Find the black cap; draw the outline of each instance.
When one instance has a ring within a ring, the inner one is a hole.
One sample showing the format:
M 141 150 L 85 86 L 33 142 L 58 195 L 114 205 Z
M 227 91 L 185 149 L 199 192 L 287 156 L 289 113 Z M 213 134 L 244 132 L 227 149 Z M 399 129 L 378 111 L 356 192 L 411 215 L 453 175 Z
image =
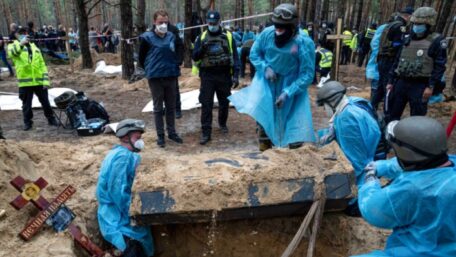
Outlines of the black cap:
M 206 21 L 208 22 L 212 22 L 215 23 L 219 21 L 220 19 L 220 13 L 217 11 L 213 10 L 209 10 L 207 13 L 206 17 Z
M 412 15 L 414 11 L 414 8 L 412 6 L 408 6 L 404 8 L 400 11 L 400 13 Z

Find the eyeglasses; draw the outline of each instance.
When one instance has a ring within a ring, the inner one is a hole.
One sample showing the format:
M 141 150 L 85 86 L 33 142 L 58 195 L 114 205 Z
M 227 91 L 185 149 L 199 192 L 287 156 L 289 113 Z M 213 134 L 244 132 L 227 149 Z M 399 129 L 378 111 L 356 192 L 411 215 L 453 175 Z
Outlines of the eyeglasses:
M 287 9 L 283 8 L 275 8 L 272 15 L 276 18 L 280 18 L 284 20 L 291 20 L 296 17 L 293 13 L 293 12 Z

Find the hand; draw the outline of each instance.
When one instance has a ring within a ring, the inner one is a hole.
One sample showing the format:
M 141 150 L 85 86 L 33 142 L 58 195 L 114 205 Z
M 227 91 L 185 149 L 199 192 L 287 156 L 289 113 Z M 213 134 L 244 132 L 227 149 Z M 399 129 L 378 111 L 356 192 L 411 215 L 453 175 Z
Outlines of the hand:
M 265 71 L 265 78 L 268 80 L 273 81 L 271 82 L 275 81 L 277 77 L 275 72 L 271 69 L 273 68 L 267 67 Z
M 283 92 L 277 99 L 275 103 L 277 107 L 278 108 L 282 108 L 288 97 L 287 93 L 285 92 Z
M 334 127 L 331 125 L 328 129 L 328 133 L 319 138 L 319 144 L 323 146 L 324 145 L 328 144 L 333 141 L 336 137 Z
M 233 80 L 233 84 L 232 88 L 234 89 L 238 87 L 239 85 L 239 79 L 236 77 L 234 77 Z
M 393 88 L 393 84 L 387 84 L 386 89 L 388 90 L 392 90 Z
M 376 165 L 374 161 L 372 161 L 364 168 L 365 174 L 365 182 L 369 182 L 370 181 L 375 180 L 377 179 L 376 172 L 377 174 L 377 169 Z
M 427 102 L 430 97 L 431 97 L 433 93 L 433 89 L 429 87 L 426 87 L 423 93 L 423 102 Z

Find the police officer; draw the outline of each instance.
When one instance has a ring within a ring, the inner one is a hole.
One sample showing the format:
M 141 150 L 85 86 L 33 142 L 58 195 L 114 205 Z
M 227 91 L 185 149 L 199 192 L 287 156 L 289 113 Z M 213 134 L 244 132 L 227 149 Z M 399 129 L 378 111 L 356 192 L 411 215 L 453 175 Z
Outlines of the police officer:
M 433 94 L 433 89 L 440 81 L 445 71 L 445 66 L 447 59 L 447 52 L 446 54 L 447 42 L 443 36 L 434 32 L 434 27 L 436 23 L 437 12 L 432 7 L 421 7 L 416 10 L 411 17 L 412 27 L 411 36 L 407 38 L 399 52 L 391 69 L 388 80 L 387 90 L 392 90 L 392 99 L 391 120 L 399 120 L 408 101 L 410 105 L 410 116 L 420 115 L 424 116 L 427 112 L 427 104 L 429 97 Z
M 394 21 L 390 22 L 383 31 L 380 40 L 379 52 L 377 58 L 379 77 L 379 81 L 377 93 L 372 99 L 371 103 L 374 108 L 377 109 L 379 104 L 386 96 L 386 87 L 388 78 L 388 74 L 390 69 L 394 63 L 394 60 L 397 54 L 398 49 L 402 46 L 404 34 L 408 31 L 406 27 L 411 15 L 414 11 L 412 7 L 407 7 L 402 10 L 399 13 L 394 19 Z M 388 108 L 384 108 L 385 118 L 388 119 Z M 384 107 L 387 107 L 386 103 Z
M 361 67 L 363 64 L 365 57 L 368 56 L 370 49 L 370 44 L 375 34 L 377 28 L 377 24 L 376 23 L 372 23 L 361 38 L 360 42 L 361 48 L 361 49 L 358 61 L 358 67 Z M 367 60 L 370 58 L 366 58 Z M 366 64 L 367 66 L 367 61 Z
M 320 79 L 327 76 L 331 70 L 333 55 L 333 53 L 325 48 L 323 47 L 325 46 L 318 45 L 316 51 L 316 65 L 316 70 L 320 75 Z M 314 83 L 315 81 L 316 83 L 316 77 L 315 79 Z
M 326 48 L 332 52 L 333 52 L 334 48 L 334 45 L 328 40 L 327 39 L 327 35 L 333 34 L 332 33 L 332 31 L 329 25 L 326 21 L 322 21 L 320 31 L 319 29 L 318 36 L 318 42 L 322 45 L 326 46 Z
M 342 44 L 343 42 L 342 50 L 342 54 L 340 63 L 341 65 L 345 65 L 349 62 L 350 56 L 350 48 L 353 35 L 351 31 L 346 27 L 345 26 L 343 33 L 343 35 L 351 37 L 347 39 L 343 39 Z
M 24 130 L 26 131 L 32 128 L 33 121 L 32 102 L 34 93 L 38 97 L 43 109 L 49 125 L 55 126 L 59 125 L 55 117 L 48 98 L 48 87 L 50 86 L 50 82 L 46 65 L 40 50 L 34 43 L 30 42 L 27 36 L 27 30 L 24 28 L 20 28 L 16 36 L 18 38 L 12 43 L 8 45 L 8 54 L 15 66 L 19 89 L 19 97 L 22 101 L 23 105 L 22 107 L 24 123 Z
M 198 63 L 201 82 L 199 100 L 202 105 L 201 117 L 202 131 L 200 143 L 203 146 L 211 140 L 212 122 L 212 114 L 214 94 L 216 93 L 219 103 L 219 111 L 218 122 L 222 133 L 228 133 L 227 123 L 229 108 L 229 102 L 227 98 L 231 95 L 231 87 L 239 85 L 238 75 L 239 71 L 239 60 L 235 42 L 232 33 L 223 29 L 220 25 L 220 16 L 219 12 L 210 10 L 207 14 L 206 18 L 208 25 L 208 30 L 204 32 L 196 39 L 192 57 L 194 61 Z

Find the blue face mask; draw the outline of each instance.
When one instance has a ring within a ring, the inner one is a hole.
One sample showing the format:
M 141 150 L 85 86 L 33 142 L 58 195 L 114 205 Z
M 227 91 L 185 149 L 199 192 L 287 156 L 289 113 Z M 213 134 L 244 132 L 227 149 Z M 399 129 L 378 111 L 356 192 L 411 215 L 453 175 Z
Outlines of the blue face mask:
M 19 41 L 20 41 L 26 37 L 26 35 L 19 35 Z
M 426 24 L 419 24 L 421 25 L 414 24 L 412 28 L 413 32 L 416 34 L 423 34 L 427 29 Z
M 213 33 L 217 32 L 219 30 L 219 26 L 213 26 L 209 25 L 208 28 L 209 31 Z

